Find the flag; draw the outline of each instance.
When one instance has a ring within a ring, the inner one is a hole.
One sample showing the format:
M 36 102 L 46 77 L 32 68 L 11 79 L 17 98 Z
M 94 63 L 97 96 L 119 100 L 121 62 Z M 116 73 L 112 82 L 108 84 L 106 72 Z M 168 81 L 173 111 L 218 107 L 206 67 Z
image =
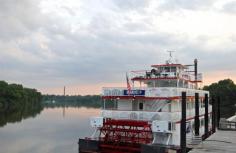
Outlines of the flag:
M 131 93 L 131 87 L 129 81 L 128 74 L 126 72 L 126 76 L 127 86 L 128 92 L 127 92 L 129 96 Z

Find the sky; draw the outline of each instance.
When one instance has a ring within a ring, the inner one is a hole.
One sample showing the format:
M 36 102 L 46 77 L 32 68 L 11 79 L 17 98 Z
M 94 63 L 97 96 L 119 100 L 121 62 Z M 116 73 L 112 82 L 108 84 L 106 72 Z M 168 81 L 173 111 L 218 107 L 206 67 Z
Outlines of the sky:
M 31 88 L 36 88 L 44 94 L 63 94 L 63 86 L 66 86 L 66 93 L 72 95 L 101 94 L 101 87 L 114 86 L 125 86 L 125 73 L 132 70 L 149 69 L 152 64 L 164 63 L 168 56 L 167 50 L 174 50 L 174 56 L 180 63 L 187 64 L 191 64 L 196 57 L 199 62 L 199 71 L 203 73 L 203 80 L 205 85 L 215 82 L 222 79 L 230 78 L 236 82 L 236 72 L 235 68 L 236 62 L 236 1 L 230 0 L 117 0 L 4 0 L 0 0 L 0 80 L 4 80 L 10 83 L 18 83 Z

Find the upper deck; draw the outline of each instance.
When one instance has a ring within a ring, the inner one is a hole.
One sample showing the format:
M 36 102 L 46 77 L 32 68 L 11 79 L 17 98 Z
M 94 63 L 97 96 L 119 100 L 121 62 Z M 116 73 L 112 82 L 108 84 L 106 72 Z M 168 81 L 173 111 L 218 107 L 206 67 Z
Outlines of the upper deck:
M 123 99 L 131 99 L 135 98 L 148 99 L 179 99 L 181 95 L 182 92 L 186 92 L 187 94 L 187 96 L 194 96 L 195 93 L 199 93 L 199 96 L 203 98 L 204 94 L 209 94 L 209 92 L 208 91 L 192 89 L 184 88 L 168 87 L 164 87 L 154 88 L 146 87 L 138 88 L 140 87 L 132 88 L 129 95 L 127 88 L 116 87 L 110 88 L 104 87 L 102 91 L 102 97 L 105 99 L 116 99 L 114 98 Z
M 144 82 L 151 81 L 166 80 L 183 80 L 191 83 L 202 82 L 202 74 L 200 73 L 196 73 L 198 74 L 192 73 L 193 71 L 189 70 L 189 66 L 193 66 L 191 65 L 172 64 L 164 64 L 160 65 L 152 65 L 152 69 L 150 70 L 132 71 L 131 72 L 131 80 L 134 81 L 139 81 Z M 160 82 L 162 81 L 158 81 Z
M 173 63 L 171 59 L 164 64 L 156 65 L 152 65 L 150 70 L 135 71 L 131 71 L 130 76 L 131 76 L 132 84 L 129 84 L 128 75 L 127 78 L 127 88 L 103 88 L 102 96 L 106 99 L 115 98 L 131 98 L 135 97 L 135 98 L 158 99 L 175 99 L 180 98 L 181 92 L 185 91 L 190 96 L 194 96 L 195 93 L 199 93 L 200 95 L 204 95 L 208 91 L 198 90 L 198 82 L 202 82 L 202 74 L 197 72 L 197 59 L 194 60 L 194 64 L 190 65 L 185 65 Z M 190 70 L 191 66 L 193 66 L 195 70 Z

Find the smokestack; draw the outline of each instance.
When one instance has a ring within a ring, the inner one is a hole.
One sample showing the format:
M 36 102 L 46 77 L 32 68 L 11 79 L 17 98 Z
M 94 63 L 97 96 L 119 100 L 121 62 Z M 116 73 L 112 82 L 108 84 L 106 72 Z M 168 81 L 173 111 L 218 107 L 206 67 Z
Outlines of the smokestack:
M 195 80 L 196 90 L 198 88 L 197 84 L 198 78 L 197 79 L 198 71 L 198 60 L 196 59 L 194 59 L 194 72 Z

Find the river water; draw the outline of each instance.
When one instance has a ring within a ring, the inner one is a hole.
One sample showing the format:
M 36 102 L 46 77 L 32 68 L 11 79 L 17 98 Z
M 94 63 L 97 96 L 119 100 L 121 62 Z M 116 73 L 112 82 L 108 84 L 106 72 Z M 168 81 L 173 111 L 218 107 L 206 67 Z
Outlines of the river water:
M 3 127 L 0 127 L 0 153 L 78 153 L 78 140 L 80 136 L 82 138 L 87 136 L 91 136 L 93 130 L 89 124 L 89 117 L 99 115 L 99 109 L 82 107 L 80 108 L 46 108 L 37 116 L 25 119 L 20 122 L 14 123 L 9 123 Z

